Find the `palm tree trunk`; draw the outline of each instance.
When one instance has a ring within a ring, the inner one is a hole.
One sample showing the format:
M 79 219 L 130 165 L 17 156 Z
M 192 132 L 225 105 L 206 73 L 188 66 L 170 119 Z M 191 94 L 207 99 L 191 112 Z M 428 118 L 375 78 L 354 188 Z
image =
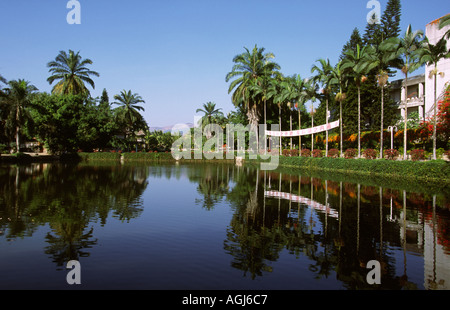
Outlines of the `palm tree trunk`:
M 279 149 L 280 155 L 281 156 L 282 154 L 282 140 L 281 133 L 282 129 L 281 124 L 281 104 L 279 104 L 279 124 L 280 136 L 279 145 L 280 151 Z
M 360 122 L 361 112 L 361 103 L 360 92 L 360 88 L 358 85 L 358 158 L 362 157 L 361 156 L 361 126 Z
M 381 119 L 380 138 L 380 158 L 383 158 L 383 139 L 384 121 L 384 85 L 381 85 Z
M 264 140 L 264 154 L 266 154 L 267 150 L 267 138 L 266 133 L 267 129 L 266 114 L 266 98 L 264 101 L 264 136 L 263 134 Z
M 325 112 L 326 122 L 326 150 L 325 157 L 328 157 L 328 97 L 326 100 L 326 114 Z
M 342 115 L 342 100 L 340 100 L 340 156 L 344 155 L 343 154 L 343 132 Z M 342 94 L 342 91 L 341 92 Z
M 19 153 L 20 149 L 20 122 L 20 108 L 19 104 L 17 104 L 16 109 L 16 145 L 16 152 Z
M 434 83 L 434 107 L 433 126 L 433 159 L 436 160 L 436 148 L 437 146 L 436 139 L 437 127 L 436 129 L 437 123 L 437 64 L 435 63 Z
M 408 75 L 406 72 L 405 79 L 405 101 L 404 105 L 405 109 L 404 122 L 404 159 L 408 158 L 407 157 L 407 120 L 408 116 L 407 113 L 407 103 L 408 95 L 407 88 L 408 90 L 407 83 L 408 79 Z
M 311 137 L 311 156 L 313 156 L 313 153 L 312 155 L 314 148 L 314 134 L 312 134 Z M 311 128 L 315 127 L 314 126 L 314 109 L 312 104 L 311 106 L 311 110 L 312 122 L 312 126 Z
M 300 108 L 300 104 L 298 104 L 298 112 L 299 126 L 299 130 L 301 130 L 301 117 Z M 299 135 L 299 156 L 301 156 L 301 152 L 302 148 L 301 143 L 301 135 Z
M 292 111 L 290 108 L 290 131 L 292 131 Z M 292 136 L 290 139 L 290 149 L 292 152 Z

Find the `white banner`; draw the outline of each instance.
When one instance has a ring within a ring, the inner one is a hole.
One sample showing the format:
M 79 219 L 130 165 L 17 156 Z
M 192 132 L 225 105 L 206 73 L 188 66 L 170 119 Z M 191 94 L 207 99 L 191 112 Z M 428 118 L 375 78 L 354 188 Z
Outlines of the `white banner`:
M 339 127 L 339 120 L 337 120 L 337 121 L 329 123 L 327 124 L 329 125 L 322 125 L 315 127 L 301 130 L 291 131 L 266 131 L 266 135 L 268 136 L 279 137 L 295 137 L 308 135 L 315 134 L 321 132 L 330 130 Z
M 318 211 L 323 212 L 329 215 L 330 217 L 337 218 L 339 217 L 338 211 L 335 210 L 329 207 L 323 205 L 315 201 L 308 198 L 288 193 L 275 191 L 265 191 L 265 196 L 267 197 L 271 197 L 289 200 L 293 202 L 297 202 L 305 204 L 309 206 Z

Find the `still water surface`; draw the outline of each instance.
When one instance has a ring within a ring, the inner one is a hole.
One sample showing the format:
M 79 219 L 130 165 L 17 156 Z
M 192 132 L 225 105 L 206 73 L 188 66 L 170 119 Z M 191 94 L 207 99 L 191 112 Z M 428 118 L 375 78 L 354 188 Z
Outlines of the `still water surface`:
M 153 165 L 89 165 L 35 164 L 27 166 L 0 166 L 0 289 L 173 289 L 182 290 L 205 289 L 266 289 L 270 290 L 333 289 L 450 289 L 450 201 L 445 191 L 425 192 L 365 185 L 289 171 L 264 172 L 255 167 L 210 163 L 205 164 Z M 67 264 L 72 259 L 81 263 L 81 284 L 76 287 L 66 284 Z M 372 259 L 381 263 L 381 285 L 367 284 L 367 264 Z

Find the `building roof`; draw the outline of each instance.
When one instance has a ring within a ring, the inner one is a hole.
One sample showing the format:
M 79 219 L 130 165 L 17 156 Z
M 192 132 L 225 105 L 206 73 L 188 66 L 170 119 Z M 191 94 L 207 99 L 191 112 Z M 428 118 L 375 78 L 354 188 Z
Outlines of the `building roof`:
M 408 86 L 413 85 L 419 83 L 424 83 L 425 81 L 425 74 L 421 74 L 419 75 L 408 77 Z M 397 79 L 399 80 L 395 80 L 390 83 L 392 89 L 399 89 L 402 87 L 404 80 L 405 79 Z
M 435 20 L 434 20 L 427 24 L 427 25 L 438 24 L 441 19 L 446 16 L 450 15 L 450 13 L 449 13 L 445 15 Z

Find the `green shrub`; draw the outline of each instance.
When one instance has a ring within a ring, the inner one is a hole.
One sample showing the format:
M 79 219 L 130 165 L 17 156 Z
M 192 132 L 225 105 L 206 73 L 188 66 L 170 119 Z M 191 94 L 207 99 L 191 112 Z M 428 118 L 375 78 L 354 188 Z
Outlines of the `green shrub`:
M 122 155 L 124 160 L 127 161 L 148 161 L 169 160 L 174 160 L 174 159 L 171 152 L 158 152 L 154 151 L 156 152 L 149 152 L 145 153 L 143 152 L 139 152 L 123 153 Z
M 323 158 L 301 157 L 280 157 L 280 166 L 292 167 L 296 167 L 312 171 L 331 171 L 347 173 L 353 173 L 361 175 L 384 176 L 400 179 L 420 180 L 425 181 L 430 180 L 450 183 L 450 163 L 443 160 L 427 161 L 420 162 L 416 161 L 395 161 L 382 159 L 377 160 L 352 159 L 321 157 Z
M 102 152 L 86 153 L 81 152 L 77 153 L 83 161 L 100 161 L 107 160 L 116 161 L 120 160 L 120 153 L 106 152 Z

